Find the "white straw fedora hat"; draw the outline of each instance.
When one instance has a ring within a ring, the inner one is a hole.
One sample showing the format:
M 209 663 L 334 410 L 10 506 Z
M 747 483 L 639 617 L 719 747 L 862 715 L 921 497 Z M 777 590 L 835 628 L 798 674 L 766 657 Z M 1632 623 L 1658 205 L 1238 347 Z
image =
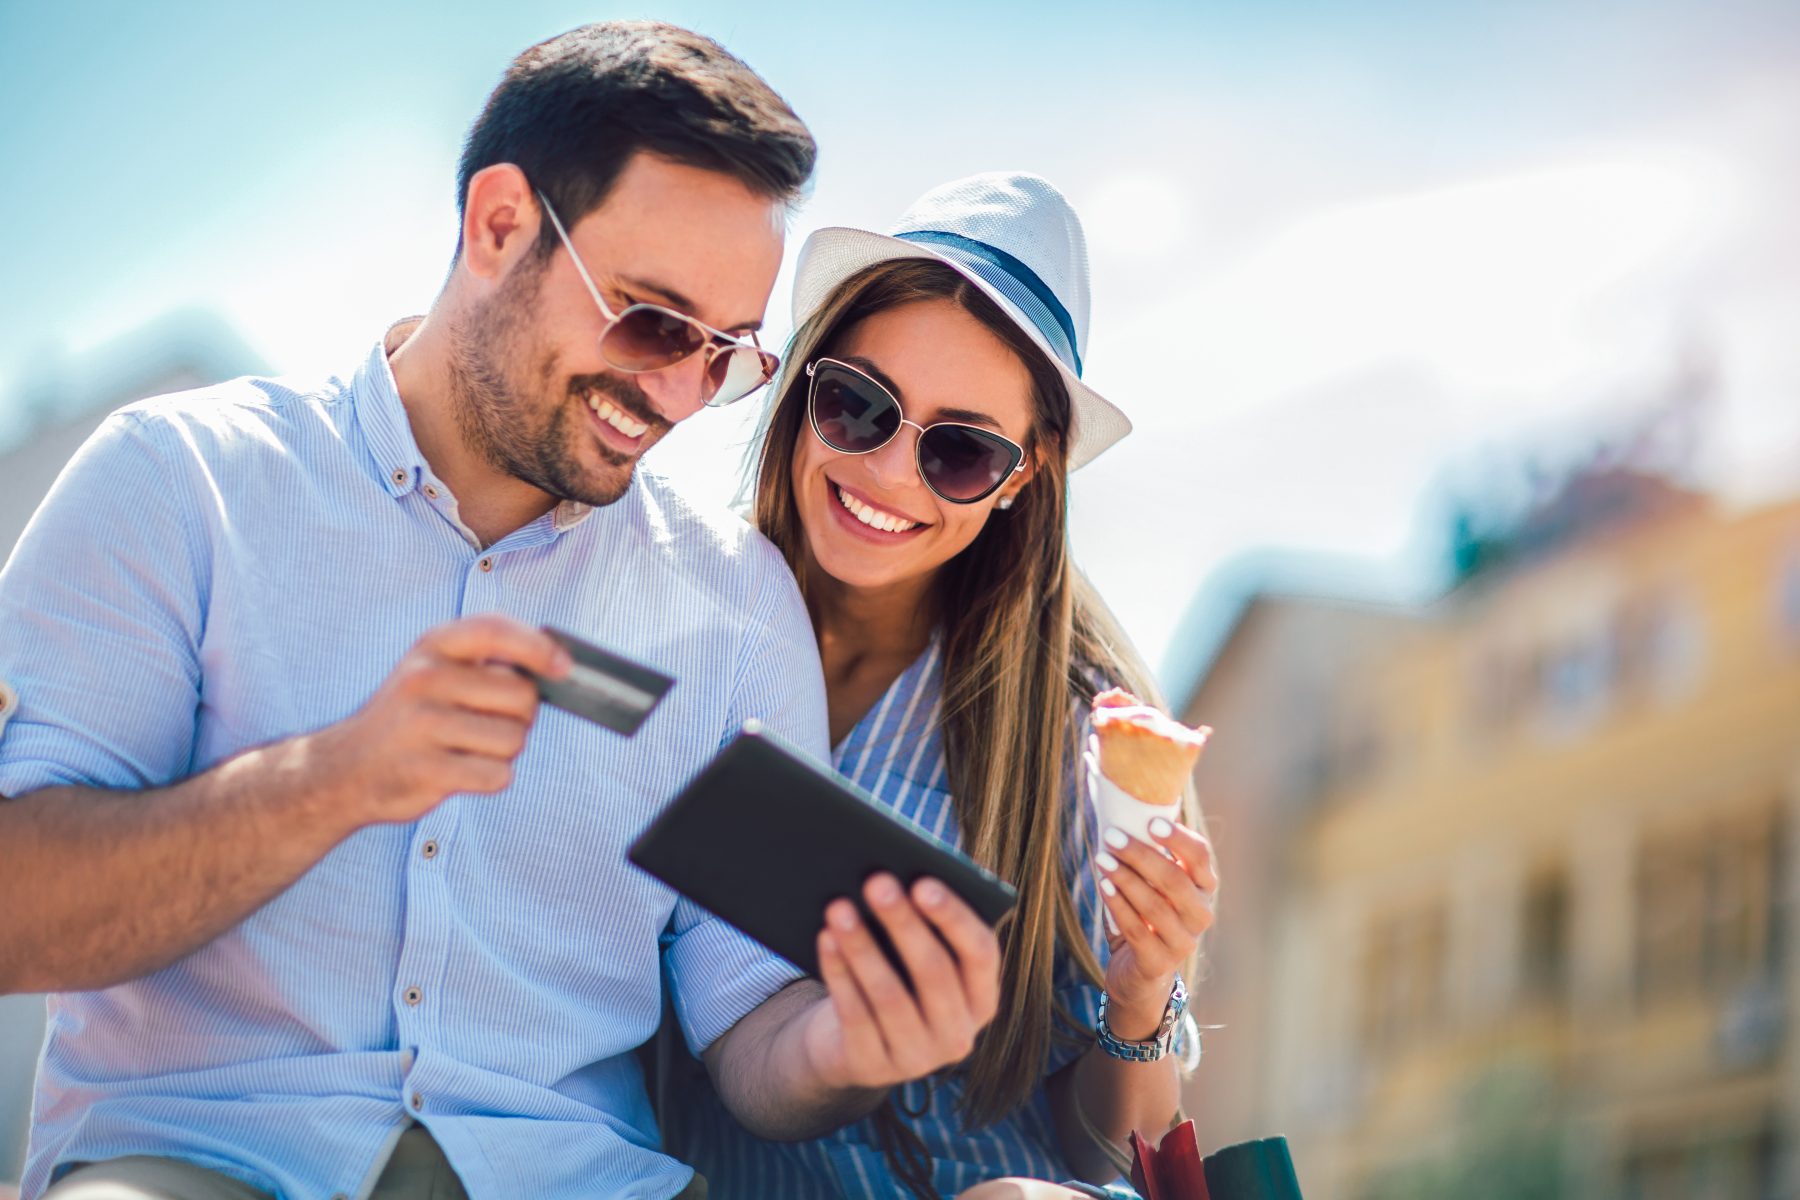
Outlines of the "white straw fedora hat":
M 846 227 L 826 227 L 811 234 L 800 252 L 794 288 L 794 319 L 797 326 L 813 315 L 839 283 L 865 268 L 884 261 L 908 258 L 938 259 L 960 272 L 998 304 L 1061 371 L 1072 401 L 1073 430 L 1068 455 L 1070 471 L 1087 463 L 1132 430 L 1130 422 L 1119 409 L 1081 381 L 1090 310 L 1086 241 L 1079 220 L 1066 198 L 1042 177 L 1021 172 L 989 172 L 940 185 L 914 201 L 887 235 Z

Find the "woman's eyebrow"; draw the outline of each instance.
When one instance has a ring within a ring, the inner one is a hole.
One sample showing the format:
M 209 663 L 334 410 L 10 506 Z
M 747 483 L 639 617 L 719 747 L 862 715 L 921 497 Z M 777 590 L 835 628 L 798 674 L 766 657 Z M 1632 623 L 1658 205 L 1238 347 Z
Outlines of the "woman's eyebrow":
M 841 360 L 861 370 L 882 385 L 904 406 L 906 402 L 904 394 L 897 384 L 871 360 L 861 356 L 843 356 Z M 936 410 L 935 416 L 938 420 L 977 425 L 1000 430 L 1000 423 L 989 415 L 973 410 L 951 407 L 944 407 Z
M 978 425 L 1000 430 L 1000 423 L 987 414 L 967 409 L 946 407 L 938 409 L 935 415 L 938 420 Z
M 874 379 L 890 392 L 894 397 L 904 405 L 905 398 L 901 388 L 873 361 L 863 356 L 847 355 L 840 360 L 857 368 Z

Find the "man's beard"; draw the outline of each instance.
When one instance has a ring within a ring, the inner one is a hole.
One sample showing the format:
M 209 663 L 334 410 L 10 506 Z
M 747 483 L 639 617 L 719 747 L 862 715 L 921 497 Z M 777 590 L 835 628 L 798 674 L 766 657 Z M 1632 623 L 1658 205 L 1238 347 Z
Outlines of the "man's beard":
M 449 373 L 458 428 L 466 444 L 491 466 L 558 499 L 602 507 L 618 500 L 630 486 L 636 456 L 619 454 L 579 425 L 589 408 L 585 397 L 593 389 L 605 393 L 615 405 L 651 427 L 644 436 L 648 446 L 670 428 L 640 387 L 628 377 L 610 373 L 572 377 L 558 398 L 551 395 L 557 372 L 554 354 L 535 355 L 528 339 L 529 318 L 545 266 L 528 260 L 517 265 L 497 294 L 456 320 Z M 584 469 L 573 450 L 580 437 L 592 442 L 604 465 L 599 471 Z M 515 385 L 509 369 L 534 379 L 537 401 Z

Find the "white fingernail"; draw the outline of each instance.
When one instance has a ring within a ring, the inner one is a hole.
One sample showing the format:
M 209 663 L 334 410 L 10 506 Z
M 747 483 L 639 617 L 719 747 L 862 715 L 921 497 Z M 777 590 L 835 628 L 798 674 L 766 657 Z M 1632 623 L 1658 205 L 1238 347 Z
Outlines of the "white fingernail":
M 1104 832 L 1103 839 L 1107 844 L 1117 849 L 1123 849 L 1129 844 L 1130 838 L 1124 831 L 1115 826 L 1110 826 Z
M 1100 851 L 1095 856 L 1096 863 L 1104 870 L 1109 872 L 1118 870 L 1120 864 L 1116 858 L 1108 852 Z
M 1117 893 L 1117 887 L 1110 879 L 1102 879 L 1100 882 L 1100 889 L 1108 896 L 1115 896 Z
M 1171 823 L 1162 817 L 1152 818 L 1149 824 L 1149 831 L 1155 838 L 1166 838 L 1172 833 L 1173 827 Z

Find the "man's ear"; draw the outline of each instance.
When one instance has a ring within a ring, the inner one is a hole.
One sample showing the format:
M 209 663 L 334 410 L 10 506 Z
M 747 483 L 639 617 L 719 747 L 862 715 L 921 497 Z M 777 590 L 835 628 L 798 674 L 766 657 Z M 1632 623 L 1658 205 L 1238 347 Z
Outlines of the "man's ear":
M 511 163 L 501 163 L 484 168 L 471 178 L 465 200 L 462 231 L 462 257 L 464 265 L 476 278 L 497 279 L 505 275 L 515 261 L 528 251 L 537 237 L 542 216 L 538 198 L 522 171 Z

